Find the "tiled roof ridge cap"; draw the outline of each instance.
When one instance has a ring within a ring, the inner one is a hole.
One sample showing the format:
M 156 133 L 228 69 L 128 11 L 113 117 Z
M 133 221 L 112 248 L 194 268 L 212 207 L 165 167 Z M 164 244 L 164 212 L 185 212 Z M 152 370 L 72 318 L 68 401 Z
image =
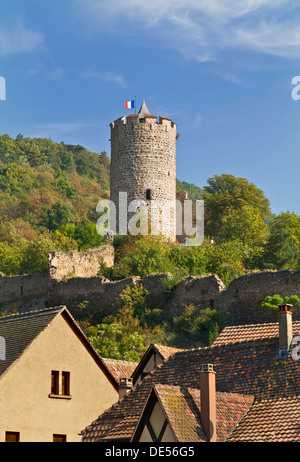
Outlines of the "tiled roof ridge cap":
M 279 325 L 279 322 L 277 321 L 273 321 L 275 322 L 265 323 L 261 323 L 245 324 L 235 325 L 225 326 L 223 330 L 220 332 L 220 336 L 224 330 L 231 330 L 239 328 L 247 329 L 248 328 L 259 327 L 272 326 Z M 293 320 L 292 322 L 293 324 L 297 324 L 300 323 L 300 320 Z
M 62 309 L 66 309 L 66 305 L 59 305 L 54 307 L 44 308 L 36 310 L 27 311 L 22 313 L 12 313 L 8 315 L 1 317 L 0 318 L 0 322 L 2 321 L 6 321 L 13 320 L 19 317 L 19 318 L 24 317 L 31 315 L 37 315 L 37 316 L 45 313 L 46 312 L 56 311 L 58 312 L 64 310 Z
M 278 324 L 278 322 L 274 321 L 276 322 L 266 323 L 261 323 L 245 324 L 233 325 L 225 326 L 223 330 L 224 332 L 225 328 L 227 330 L 231 329 L 244 328 L 250 328 L 264 326 L 272 326 Z
M 102 357 L 103 360 L 106 361 L 112 361 L 121 363 L 130 364 L 139 364 L 139 362 L 133 361 L 129 361 L 121 359 L 117 359 L 113 358 Z
M 190 349 L 186 349 L 176 352 L 168 358 L 165 360 L 172 360 L 176 357 L 183 354 L 193 353 L 203 351 L 203 352 L 208 351 L 214 349 L 231 347 L 231 348 L 237 345 L 253 343 L 254 342 L 266 342 L 277 337 L 277 334 L 276 336 L 259 338 L 246 340 L 246 339 L 241 340 L 229 341 L 225 343 L 220 343 L 212 344 L 208 346 L 199 347 Z M 163 365 L 163 363 L 159 365 Z

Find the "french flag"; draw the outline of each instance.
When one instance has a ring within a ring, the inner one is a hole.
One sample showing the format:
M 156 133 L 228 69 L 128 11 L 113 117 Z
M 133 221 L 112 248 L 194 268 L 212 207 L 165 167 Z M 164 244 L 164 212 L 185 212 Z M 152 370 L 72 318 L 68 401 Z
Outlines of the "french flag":
M 129 109 L 130 108 L 134 108 L 134 100 L 130 101 L 125 101 L 125 108 Z

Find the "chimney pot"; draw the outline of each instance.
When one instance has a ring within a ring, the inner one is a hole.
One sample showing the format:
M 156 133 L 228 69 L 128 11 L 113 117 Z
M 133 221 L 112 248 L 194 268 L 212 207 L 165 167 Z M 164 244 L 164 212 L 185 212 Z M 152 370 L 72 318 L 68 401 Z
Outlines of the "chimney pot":
M 133 386 L 133 383 L 132 378 L 120 378 L 119 383 L 119 399 L 126 395 Z

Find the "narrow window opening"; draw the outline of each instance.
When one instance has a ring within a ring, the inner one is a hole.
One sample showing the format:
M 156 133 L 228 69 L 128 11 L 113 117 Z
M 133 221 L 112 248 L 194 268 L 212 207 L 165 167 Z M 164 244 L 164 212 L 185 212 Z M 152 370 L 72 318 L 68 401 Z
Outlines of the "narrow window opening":
M 70 395 L 70 372 L 62 372 L 62 394 L 65 395 Z
M 151 189 L 147 189 L 146 192 L 146 200 L 151 200 Z
M 59 371 L 51 371 L 51 394 L 58 395 L 59 393 Z

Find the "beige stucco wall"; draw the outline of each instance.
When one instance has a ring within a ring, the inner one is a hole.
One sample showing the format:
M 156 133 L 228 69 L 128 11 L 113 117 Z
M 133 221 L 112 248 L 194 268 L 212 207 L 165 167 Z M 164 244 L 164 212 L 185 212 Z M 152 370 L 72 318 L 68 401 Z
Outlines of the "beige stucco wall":
M 81 437 L 79 433 L 105 410 L 118 400 L 118 394 L 77 336 L 67 324 L 61 315 L 58 315 L 47 329 L 40 335 L 23 355 L 11 367 L 0 379 L 0 442 L 5 440 L 5 431 L 20 432 L 20 442 L 53 442 L 53 434 L 66 434 L 68 442 L 80 441 Z M 51 383 L 51 370 L 70 371 L 70 389 L 71 399 L 49 398 Z

